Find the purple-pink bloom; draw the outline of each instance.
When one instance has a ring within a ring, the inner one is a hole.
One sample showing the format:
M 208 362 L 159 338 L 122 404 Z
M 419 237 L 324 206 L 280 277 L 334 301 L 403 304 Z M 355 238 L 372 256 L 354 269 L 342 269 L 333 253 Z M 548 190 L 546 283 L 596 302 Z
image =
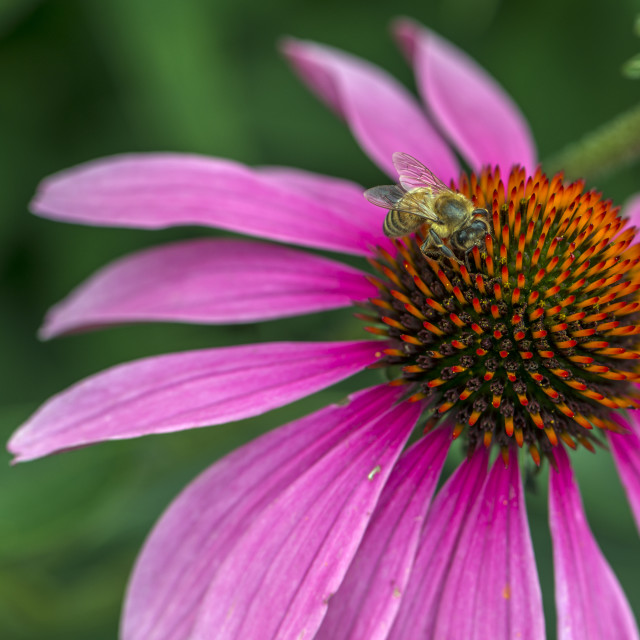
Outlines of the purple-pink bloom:
M 549 518 L 553 543 L 559 639 L 639 638 L 637 627 L 623 592 L 589 529 L 565 448 L 591 447 L 593 426 L 606 434 L 634 515 L 640 527 L 640 427 L 634 414 L 617 411 L 636 407 L 637 342 L 632 341 L 640 252 L 609 202 L 536 172 L 536 151 L 525 117 L 496 81 L 459 49 L 418 24 L 401 19 L 393 32 L 415 71 L 422 103 L 377 66 L 327 46 L 288 39 L 283 52 L 302 79 L 345 121 L 364 150 L 395 182 L 394 152 L 408 153 L 489 209 L 498 225 L 484 257 L 476 250 L 466 267 L 425 258 L 410 241 L 391 241 L 381 233 L 386 212 L 364 200 L 362 185 L 287 168 L 250 168 L 232 161 L 177 154 L 134 154 L 94 161 L 45 179 L 31 206 L 36 214 L 71 223 L 152 228 L 199 223 L 260 238 L 187 240 L 139 252 L 108 264 L 50 310 L 41 331 L 43 338 L 127 322 L 170 321 L 214 324 L 252 322 L 356 305 L 364 306 L 373 339 L 345 342 L 270 343 L 166 354 L 116 366 L 80 382 L 46 402 L 13 436 L 8 446 L 18 462 L 102 441 L 219 424 L 261 414 L 327 387 L 370 366 L 403 365 L 403 372 L 393 382 L 358 391 L 344 404 L 329 406 L 266 434 L 212 465 L 189 485 L 165 512 L 146 541 L 131 577 L 121 622 L 124 640 L 175 640 L 219 638 L 544 639 L 542 599 L 525 507 L 519 450 L 550 463 Z M 468 456 L 436 492 L 451 442 L 466 433 Z M 312 253 L 265 240 L 368 258 L 377 275 Z M 624 213 L 634 221 L 640 217 L 640 200 L 631 201 Z M 455 149 L 475 174 L 461 174 Z M 548 231 L 562 229 L 574 246 L 560 247 L 565 237 Z M 425 433 L 408 445 L 417 424 Z M 451 386 L 461 374 L 467 386 Z M 472 373 L 483 363 L 483 378 Z

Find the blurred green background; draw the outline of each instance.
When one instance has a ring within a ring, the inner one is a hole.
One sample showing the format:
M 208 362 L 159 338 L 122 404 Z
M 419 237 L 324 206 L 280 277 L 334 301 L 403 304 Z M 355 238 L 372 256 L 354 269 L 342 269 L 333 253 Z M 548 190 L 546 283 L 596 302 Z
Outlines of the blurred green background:
M 329 43 L 373 60 L 413 87 L 412 75 L 387 33 L 392 14 L 384 3 L 326 0 L 322 3 L 287 0 L 245 3 L 228 0 L 1 0 L 0 5 L 0 281 L 1 311 L 0 426 L 4 439 L 47 397 L 89 374 L 116 363 L 161 352 L 272 340 L 360 338 L 360 327 L 347 310 L 308 318 L 226 328 L 165 325 L 125 327 L 41 343 L 35 334 L 45 310 L 100 265 L 134 250 L 174 239 L 216 233 L 196 228 L 147 231 L 84 228 L 38 219 L 27 213 L 27 204 L 40 178 L 55 171 L 95 157 L 126 151 L 180 150 L 227 157 L 251 164 L 284 164 L 349 178 L 369 186 L 383 182 L 382 174 L 361 152 L 344 126 L 300 84 L 276 51 L 277 38 L 287 34 Z M 117 635 L 119 611 L 129 571 L 147 532 L 177 491 L 211 462 L 262 432 L 338 398 L 359 385 L 357 379 L 263 417 L 226 426 L 103 445 L 13 467 L 6 452 L 0 465 L 0 636 L 4 639 L 111 639 Z M 600 2 L 540 0 L 534 3 L 510 3 L 497 0 L 421 0 L 402 3 L 402 10 L 459 44 L 495 75 L 521 106 L 533 127 L 542 159 L 638 102 L 640 83 L 622 77 L 620 66 L 640 50 L 633 26 L 639 3 L 621 0 L 606 7 Z M 574 455 L 590 522 L 636 613 L 640 613 L 640 548 L 637 534 L 608 453 Z M 552 572 L 544 486 L 529 498 L 530 517 L 544 592 L 549 637 L 555 637 Z M 619 203 L 640 187 L 640 172 L 635 165 L 595 185 Z

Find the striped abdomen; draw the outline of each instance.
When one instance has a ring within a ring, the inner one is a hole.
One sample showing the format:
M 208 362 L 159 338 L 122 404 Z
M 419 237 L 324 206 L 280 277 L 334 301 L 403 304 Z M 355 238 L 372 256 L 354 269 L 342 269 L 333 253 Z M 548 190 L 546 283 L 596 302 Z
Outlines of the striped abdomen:
M 410 234 L 418 230 L 423 224 L 428 221 L 424 218 L 415 214 L 403 211 L 390 210 L 385 219 L 383 227 L 384 234 L 389 237 L 398 237 Z

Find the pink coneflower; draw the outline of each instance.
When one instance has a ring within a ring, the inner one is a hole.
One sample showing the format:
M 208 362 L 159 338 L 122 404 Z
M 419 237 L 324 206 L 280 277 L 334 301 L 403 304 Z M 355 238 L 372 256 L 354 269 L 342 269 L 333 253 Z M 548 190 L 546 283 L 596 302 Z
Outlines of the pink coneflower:
M 526 456 L 548 469 L 559 638 L 638 638 L 636 624 L 624 594 L 589 530 L 566 450 L 608 441 L 636 518 L 640 522 L 640 442 L 636 422 L 623 411 L 637 407 L 640 246 L 616 207 L 580 182 L 567 184 L 536 169 L 536 152 L 525 119 L 497 83 L 457 48 L 412 22 L 399 21 L 394 32 L 412 64 L 428 112 L 385 72 L 353 56 L 313 43 L 287 40 L 283 50 L 302 78 L 348 123 L 363 149 L 396 181 L 393 152 L 408 152 L 490 214 L 491 236 L 463 262 L 422 255 L 416 236 L 391 242 L 381 234 L 385 212 L 365 201 L 361 185 L 291 169 L 253 169 L 225 160 L 173 154 L 131 155 L 102 160 L 53 176 L 43 184 L 32 206 L 39 215 L 88 224 L 155 228 L 183 224 L 202 224 L 302 246 L 365 256 L 374 273 L 278 244 L 236 239 L 202 239 L 171 244 L 128 256 L 104 268 L 51 311 L 41 333 L 46 337 L 123 322 L 162 320 L 203 323 L 252 322 L 357 304 L 372 339 L 350 342 L 261 344 L 168 354 L 121 365 L 87 379 L 48 401 L 13 437 L 8 447 L 20 461 L 102 441 L 223 423 L 260 414 L 320 390 L 369 366 L 388 366 L 394 381 L 354 393 L 346 404 L 330 406 L 266 434 L 214 464 L 183 491 L 154 528 L 138 560 L 129 587 L 121 628 L 124 639 L 251 638 L 525 639 L 545 637 L 540 588 L 528 526 L 519 465 Z M 435 493 L 445 457 L 454 439 L 464 442 L 466 459 Z M 472 172 L 461 172 L 450 144 L 465 158 Z M 627 216 L 640 215 L 638 202 L 627 209 Z

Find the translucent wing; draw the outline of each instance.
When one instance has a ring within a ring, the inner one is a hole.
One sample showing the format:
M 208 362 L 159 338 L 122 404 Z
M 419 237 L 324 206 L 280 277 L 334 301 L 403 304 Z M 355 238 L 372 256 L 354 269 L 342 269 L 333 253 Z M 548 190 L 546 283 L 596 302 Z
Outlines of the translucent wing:
M 399 185 L 385 185 L 383 186 L 379 186 L 368 189 L 364 192 L 364 197 L 371 203 L 379 207 L 390 210 L 395 209 L 398 204 L 408 192 Z
M 439 219 L 429 207 L 431 193 L 425 195 L 424 191 L 420 192 L 407 192 L 401 185 L 386 185 L 371 188 L 365 191 L 364 196 L 371 203 L 382 208 L 390 210 L 400 211 L 413 214 L 432 222 L 437 222 Z
M 431 189 L 434 195 L 444 192 L 449 192 L 453 191 L 429 169 L 415 158 L 405 153 L 397 152 L 393 154 L 392 159 L 399 176 L 399 182 L 405 189 L 409 190 L 417 188 L 427 188 Z

